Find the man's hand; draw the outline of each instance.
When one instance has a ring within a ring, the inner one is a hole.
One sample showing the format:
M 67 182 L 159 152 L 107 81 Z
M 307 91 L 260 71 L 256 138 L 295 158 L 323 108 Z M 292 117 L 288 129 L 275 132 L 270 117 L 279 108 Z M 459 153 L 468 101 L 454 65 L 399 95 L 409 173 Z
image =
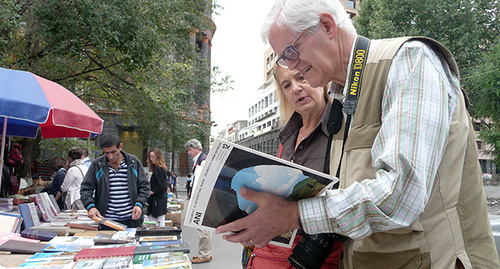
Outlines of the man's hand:
M 141 207 L 137 206 L 134 206 L 132 214 L 132 220 L 136 220 L 140 218 L 142 214 L 142 210 Z
M 244 218 L 235 221 L 228 224 L 217 227 L 216 232 L 217 234 L 229 232 L 235 232 L 235 234 L 224 235 L 223 239 L 231 242 L 238 243 L 248 246 L 254 245 L 261 248 L 267 245 L 274 237 L 299 227 L 299 215 L 297 202 L 287 201 L 280 197 L 267 193 L 258 192 L 242 187 L 239 193 L 246 199 L 255 202 L 258 206 L 257 210 Z
M 91 220 L 95 215 L 96 217 L 96 215 L 102 218 L 101 214 L 100 213 L 97 209 L 98 208 L 92 207 L 88 212 L 88 216 Z

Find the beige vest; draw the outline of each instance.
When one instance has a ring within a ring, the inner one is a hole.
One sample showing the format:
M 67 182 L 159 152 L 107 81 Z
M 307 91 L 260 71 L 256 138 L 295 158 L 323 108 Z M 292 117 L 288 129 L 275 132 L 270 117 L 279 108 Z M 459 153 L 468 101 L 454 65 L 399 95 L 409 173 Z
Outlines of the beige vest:
M 460 95 L 459 101 L 452 117 L 448 140 L 442 160 L 435 178 L 428 204 L 424 211 L 410 227 L 386 232 L 375 233 L 367 238 L 358 241 L 348 240 L 344 246 L 344 268 L 455 268 L 458 258 L 466 268 L 500 268 L 487 213 L 487 205 L 482 183 L 475 138 L 470 118 L 466 109 L 464 96 Z M 409 37 L 383 40 L 370 52 L 365 69 L 358 107 L 354 116 L 350 133 L 345 146 L 341 170 L 341 188 L 346 188 L 354 182 L 366 179 L 374 179 L 376 171 L 372 165 L 371 148 L 381 125 L 381 101 L 392 59 L 401 46 Z M 445 57 L 453 71 L 458 75 L 458 68 L 450 52 L 437 42 L 426 38 L 417 38 L 431 46 Z M 331 171 L 335 173 L 337 164 L 332 157 Z

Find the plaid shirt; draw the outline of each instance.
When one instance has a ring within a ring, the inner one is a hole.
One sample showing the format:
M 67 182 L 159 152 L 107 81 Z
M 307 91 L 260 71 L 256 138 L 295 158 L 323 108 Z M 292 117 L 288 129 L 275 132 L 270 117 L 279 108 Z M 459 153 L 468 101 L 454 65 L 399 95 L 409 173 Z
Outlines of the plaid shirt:
M 456 75 L 452 74 L 445 60 L 422 42 L 410 41 L 405 43 L 395 56 L 389 72 L 382 102 L 382 125 L 371 149 L 373 164 L 377 171 L 375 179 L 367 179 L 353 184 L 344 190 L 328 190 L 325 196 L 298 201 L 302 226 L 307 233 L 337 232 L 353 239 L 361 239 L 367 237 L 372 233 L 406 227 L 416 220 L 426 206 L 437 171 L 446 145 L 451 118 L 460 93 L 459 80 Z M 371 50 L 377 46 L 377 40 L 371 42 Z M 343 88 L 345 97 L 347 88 Z

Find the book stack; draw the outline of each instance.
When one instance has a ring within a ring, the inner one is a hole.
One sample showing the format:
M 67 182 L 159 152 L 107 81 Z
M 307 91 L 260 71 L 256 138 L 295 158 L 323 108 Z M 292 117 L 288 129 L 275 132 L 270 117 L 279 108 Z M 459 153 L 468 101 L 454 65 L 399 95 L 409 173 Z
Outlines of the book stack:
M 5 211 L 12 211 L 14 209 L 13 198 L 0 198 L 0 210 Z

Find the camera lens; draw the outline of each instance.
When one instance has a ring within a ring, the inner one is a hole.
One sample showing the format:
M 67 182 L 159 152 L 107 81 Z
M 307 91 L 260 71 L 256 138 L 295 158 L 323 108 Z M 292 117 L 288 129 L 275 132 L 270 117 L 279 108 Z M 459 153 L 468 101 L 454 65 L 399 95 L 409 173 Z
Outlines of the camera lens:
M 327 258 L 330 254 L 334 246 L 337 237 L 333 234 L 323 233 L 325 234 L 316 234 L 312 235 L 306 234 L 299 240 L 299 242 L 293 250 L 292 255 L 289 256 L 288 261 L 290 264 L 296 268 L 307 269 L 314 269 L 319 268 L 323 265 Z

